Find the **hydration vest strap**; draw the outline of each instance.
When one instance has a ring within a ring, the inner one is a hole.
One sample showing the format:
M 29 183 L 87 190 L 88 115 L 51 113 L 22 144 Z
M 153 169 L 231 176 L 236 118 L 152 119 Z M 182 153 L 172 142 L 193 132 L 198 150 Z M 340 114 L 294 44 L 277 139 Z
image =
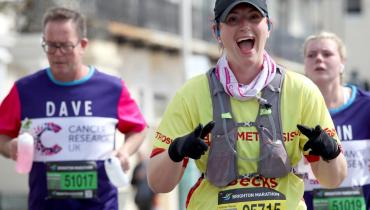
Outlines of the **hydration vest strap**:
M 231 110 L 231 104 L 228 96 L 225 92 L 222 85 L 216 77 L 213 68 L 207 74 L 213 106 L 213 118 L 215 122 L 215 127 L 211 130 L 212 142 L 210 148 L 208 161 L 205 176 L 213 185 L 220 187 L 225 186 L 238 177 L 237 162 L 237 157 L 233 150 L 236 146 L 236 141 L 235 141 L 237 133 L 237 125 L 233 119 L 233 116 Z M 222 166 L 222 169 L 219 167 Z
M 257 116 L 256 122 L 244 122 L 238 123 L 233 120 L 230 98 L 223 89 L 222 85 L 215 75 L 213 68 L 208 71 L 207 76 L 209 83 L 213 107 L 213 119 L 216 125 L 212 131 L 212 139 L 208 159 L 206 173 L 206 177 L 210 182 L 216 186 L 221 187 L 225 186 L 234 180 L 240 177 L 237 166 L 238 158 L 236 152 L 237 130 L 238 126 L 256 126 L 260 139 L 267 141 L 276 141 L 281 145 L 277 147 L 273 143 L 271 147 L 263 149 L 260 143 L 261 147 L 260 157 L 257 159 L 259 167 L 257 173 L 267 177 L 276 177 L 285 176 L 291 170 L 290 162 L 285 149 L 282 132 L 280 113 L 280 92 L 285 72 L 281 68 L 277 68 L 277 73 L 271 83 L 262 90 L 262 96 L 258 100 L 260 104 L 259 112 Z M 265 164 L 271 161 L 266 161 L 269 158 L 276 158 L 277 154 L 269 155 L 269 150 L 273 150 L 279 153 L 284 153 L 285 157 L 278 159 L 284 159 L 284 161 L 278 161 L 288 165 L 284 169 L 276 174 L 271 174 L 277 167 L 273 167 L 267 171 L 261 170 L 266 168 Z M 273 131 L 273 135 L 266 136 L 264 130 Z M 260 160 L 266 159 L 265 162 Z M 226 115 L 230 117 L 222 117 Z

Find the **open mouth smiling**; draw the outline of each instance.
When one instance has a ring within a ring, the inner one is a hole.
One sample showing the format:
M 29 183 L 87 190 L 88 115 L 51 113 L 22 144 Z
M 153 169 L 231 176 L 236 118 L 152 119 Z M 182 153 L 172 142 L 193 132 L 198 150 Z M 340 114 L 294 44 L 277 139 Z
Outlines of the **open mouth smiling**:
M 253 48 L 255 43 L 255 39 L 253 38 L 242 38 L 237 40 L 237 44 L 240 49 L 243 53 L 247 53 L 251 51 Z

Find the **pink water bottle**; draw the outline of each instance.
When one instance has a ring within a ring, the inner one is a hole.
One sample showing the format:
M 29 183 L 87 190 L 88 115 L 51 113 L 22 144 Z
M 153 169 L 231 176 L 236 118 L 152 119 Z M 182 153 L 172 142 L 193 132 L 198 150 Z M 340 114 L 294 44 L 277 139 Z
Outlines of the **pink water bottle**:
M 18 147 L 17 151 L 16 170 L 17 172 L 23 174 L 29 173 L 31 169 L 33 161 L 34 149 L 34 141 L 33 136 L 26 132 L 21 134 L 18 137 L 18 144 L 17 142 Z

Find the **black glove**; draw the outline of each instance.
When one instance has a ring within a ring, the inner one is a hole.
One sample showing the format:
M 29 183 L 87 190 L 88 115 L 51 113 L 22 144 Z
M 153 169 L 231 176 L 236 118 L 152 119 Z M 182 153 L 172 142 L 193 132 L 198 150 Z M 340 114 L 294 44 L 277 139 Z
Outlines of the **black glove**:
M 184 157 L 188 157 L 194 159 L 198 159 L 207 151 L 208 147 L 208 146 L 203 140 L 211 131 L 213 128 L 215 123 L 213 120 L 203 127 L 201 123 L 194 131 L 184 136 L 176 138 L 170 145 L 168 151 L 169 156 L 174 162 L 178 162 L 183 161 Z
M 303 125 L 298 124 L 297 127 L 301 132 L 303 134 L 309 138 L 308 142 L 305 144 L 303 150 L 306 151 L 311 148 L 310 155 L 314 155 L 321 156 L 323 160 L 328 161 L 333 159 L 337 157 L 341 152 L 336 140 L 331 137 L 318 125 L 314 128 L 309 128 Z

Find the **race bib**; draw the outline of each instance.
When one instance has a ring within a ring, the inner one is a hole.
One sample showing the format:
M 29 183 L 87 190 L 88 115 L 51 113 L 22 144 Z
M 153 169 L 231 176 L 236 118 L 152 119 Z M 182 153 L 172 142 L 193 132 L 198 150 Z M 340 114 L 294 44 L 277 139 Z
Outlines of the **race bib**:
M 347 187 L 349 188 L 327 189 L 315 189 L 314 192 L 313 204 L 315 210 L 366 210 L 365 200 L 363 194 L 361 187 Z
M 97 167 L 95 161 L 80 161 L 76 162 L 72 161 L 66 162 L 51 162 L 47 163 L 47 180 L 48 198 L 55 199 L 63 199 L 67 198 L 82 199 L 89 199 L 96 198 L 97 194 L 98 179 L 97 174 Z
M 218 210 L 286 210 L 286 199 L 285 195 L 275 190 L 267 188 L 243 188 L 241 189 L 236 189 L 223 191 L 219 192 L 218 199 Z

